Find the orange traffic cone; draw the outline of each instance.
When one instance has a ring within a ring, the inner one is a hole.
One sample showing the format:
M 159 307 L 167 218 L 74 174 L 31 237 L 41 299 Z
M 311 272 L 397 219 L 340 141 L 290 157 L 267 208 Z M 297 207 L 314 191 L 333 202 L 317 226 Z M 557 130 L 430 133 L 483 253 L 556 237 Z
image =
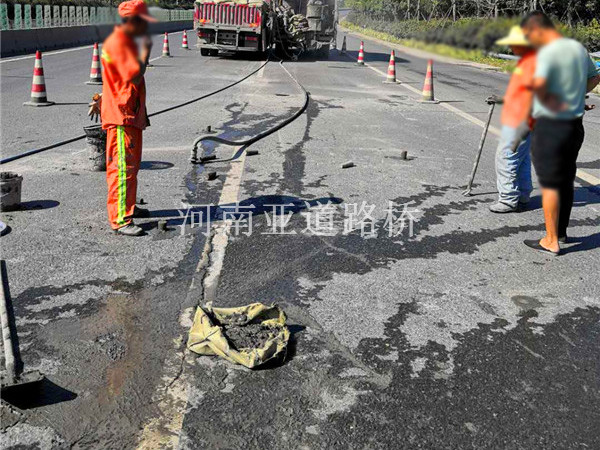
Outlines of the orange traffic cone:
M 188 43 L 186 30 L 183 30 L 182 47 L 184 49 L 188 50 L 189 48 Z
M 384 83 L 397 83 L 395 65 L 395 53 L 393 49 L 391 52 L 388 68 L 386 81 L 385 79 Z
M 162 56 L 164 57 L 168 57 L 172 56 L 170 54 L 169 45 L 168 34 L 166 31 L 164 35 L 163 45 Z
M 92 57 L 92 62 L 90 74 L 90 80 L 85 83 L 91 85 L 102 85 L 101 63 L 100 65 L 99 54 L 98 43 L 95 43 L 94 45 Z
M 36 51 L 31 92 L 31 99 L 29 102 L 25 102 L 24 105 L 29 106 L 36 106 L 36 107 L 53 105 L 54 103 L 47 100 L 47 98 L 42 59 L 42 55 L 40 51 Z
M 340 53 L 343 55 L 345 55 L 347 51 L 346 42 L 346 36 L 344 36 L 343 39 L 343 41 Z
M 357 62 L 356 64 L 362 66 L 364 66 L 364 43 L 365 42 L 361 41 L 359 50 Z
M 439 103 L 434 96 L 433 71 L 433 60 L 429 60 L 428 63 L 426 76 L 423 89 L 421 103 Z

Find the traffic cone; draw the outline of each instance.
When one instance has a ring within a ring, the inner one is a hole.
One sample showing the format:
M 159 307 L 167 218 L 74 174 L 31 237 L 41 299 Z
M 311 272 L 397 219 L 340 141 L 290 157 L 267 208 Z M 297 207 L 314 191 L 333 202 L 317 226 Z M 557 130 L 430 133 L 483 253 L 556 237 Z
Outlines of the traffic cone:
M 439 103 L 434 96 L 433 71 L 433 60 L 429 60 L 428 63 L 426 76 L 423 89 L 421 103 L 435 103 L 435 104 Z
M 343 55 L 345 55 L 347 51 L 346 44 L 346 36 L 344 36 L 343 39 L 343 41 L 340 53 Z
M 91 85 L 102 85 L 102 79 L 101 66 L 99 58 L 99 54 L 98 43 L 95 43 L 94 45 L 92 57 L 92 62 L 90 74 L 90 80 L 85 83 Z
M 385 79 L 384 83 L 397 83 L 395 65 L 395 53 L 393 49 L 391 52 L 388 68 L 386 81 Z
M 187 35 L 186 30 L 183 30 L 182 47 L 182 48 L 187 50 L 189 49 L 188 44 Z
M 23 103 L 27 106 L 36 106 L 36 107 L 53 105 L 54 103 L 47 100 L 47 98 L 42 59 L 42 55 L 40 51 L 36 51 L 36 54 L 34 66 L 31 94 L 31 101 Z
M 169 47 L 168 34 L 166 31 L 164 35 L 163 45 L 162 56 L 165 57 L 171 57 Z
M 364 66 L 364 43 L 365 42 L 361 41 L 359 50 L 357 62 L 356 64 L 362 66 Z

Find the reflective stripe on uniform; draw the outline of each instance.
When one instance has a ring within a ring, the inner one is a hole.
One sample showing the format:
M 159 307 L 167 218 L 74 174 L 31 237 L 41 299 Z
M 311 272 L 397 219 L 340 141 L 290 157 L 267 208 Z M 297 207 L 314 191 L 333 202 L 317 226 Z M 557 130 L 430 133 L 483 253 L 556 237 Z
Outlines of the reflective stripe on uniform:
M 105 60 L 107 63 L 111 63 L 112 61 L 110 57 L 107 52 L 103 49 L 102 48 L 101 57 L 101 58 Z
M 117 126 L 117 152 L 118 186 L 117 225 L 125 225 L 126 205 L 126 193 L 127 179 L 126 161 L 125 132 L 123 126 Z

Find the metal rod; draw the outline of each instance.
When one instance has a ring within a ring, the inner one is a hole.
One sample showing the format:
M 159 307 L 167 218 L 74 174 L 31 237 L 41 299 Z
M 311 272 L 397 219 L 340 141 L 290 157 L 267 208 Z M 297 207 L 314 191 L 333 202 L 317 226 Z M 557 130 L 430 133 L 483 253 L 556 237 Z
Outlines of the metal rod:
M 469 181 L 463 194 L 463 195 L 468 196 L 470 195 L 478 166 L 482 153 L 486 138 L 493 114 L 494 110 L 495 104 L 494 102 L 490 102 L 490 106 L 486 123 L 481 137 L 477 154 L 473 166 Z

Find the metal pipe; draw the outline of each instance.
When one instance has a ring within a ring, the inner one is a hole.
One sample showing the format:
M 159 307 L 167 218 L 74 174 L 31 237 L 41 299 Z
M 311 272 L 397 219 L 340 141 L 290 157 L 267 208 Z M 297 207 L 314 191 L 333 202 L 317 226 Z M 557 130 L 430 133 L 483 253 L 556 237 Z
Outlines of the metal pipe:
M 2 331 L 2 336 L 5 359 L 5 364 L 9 385 L 15 382 L 17 374 L 16 359 L 12 339 L 10 323 L 8 312 L 9 295 L 8 286 L 8 281 L 6 271 L 6 265 L 4 260 L 0 260 L 0 277 L 1 291 L 0 293 L 2 297 L 0 300 L 0 319 Z
M 463 193 L 464 196 L 470 196 L 475 176 L 479 163 L 487 134 L 493 114 L 495 105 L 495 102 L 489 102 L 490 106 L 486 123 L 481 137 L 477 154 L 473 166 L 469 181 L 465 191 Z

